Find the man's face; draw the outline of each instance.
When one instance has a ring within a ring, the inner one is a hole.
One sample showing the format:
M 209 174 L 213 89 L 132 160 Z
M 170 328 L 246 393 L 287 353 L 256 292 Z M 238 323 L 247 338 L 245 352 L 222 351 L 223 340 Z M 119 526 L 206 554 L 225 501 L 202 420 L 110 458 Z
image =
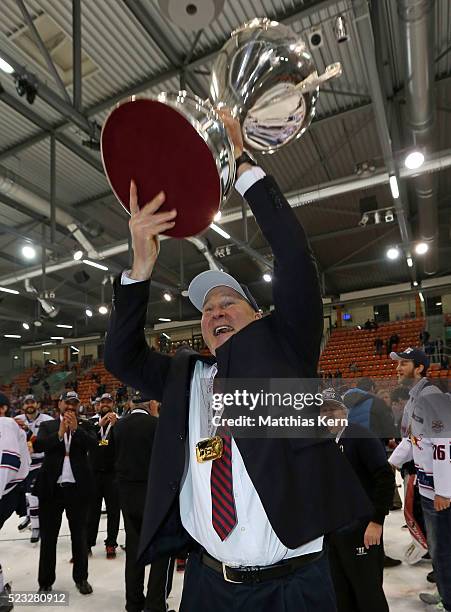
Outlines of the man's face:
M 61 414 L 63 414 L 67 412 L 70 412 L 77 416 L 80 403 L 79 400 L 71 400 L 67 401 L 65 400 L 61 400 L 60 403 L 60 408 Z
M 0 405 L 0 417 L 4 417 L 7 415 L 9 408 L 10 407 L 6 404 L 2 405 Z
M 337 403 L 329 401 L 330 402 L 325 401 L 322 405 L 320 409 L 320 416 L 329 419 L 329 418 L 337 420 L 347 418 L 347 410 L 345 406 Z M 337 421 L 338 425 L 327 426 L 331 433 L 337 433 L 342 430 L 342 425 L 339 425 L 340 421 Z
M 30 416 L 34 415 L 37 411 L 37 402 L 34 400 L 28 400 L 24 403 L 23 408 L 25 415 Z
M 113 410 L 113 401 L 108 399 L 102 399 L 100 402 L 100 415 L 104 415 Z
M 215 354 L 217 348 L 223 344 L 233 335 L 257 319 L 261 318 L 261 314 L 254 311 L 248 302 L 238 294 L 235 290 L 225 286 L 220 286 L 209 291 L 204 302 L 202 313 L 201 328 L 204 341 L 213 355 Z
M 421 365 L 416 367 L 413 360 L 406 360 L 402 359 L 398 361 L 397 371 L 398 381 L 402 384 L 411 384 L 415 379 L 419 379 L 421 377 L 421 373 L 424 368 L 425 367 Z

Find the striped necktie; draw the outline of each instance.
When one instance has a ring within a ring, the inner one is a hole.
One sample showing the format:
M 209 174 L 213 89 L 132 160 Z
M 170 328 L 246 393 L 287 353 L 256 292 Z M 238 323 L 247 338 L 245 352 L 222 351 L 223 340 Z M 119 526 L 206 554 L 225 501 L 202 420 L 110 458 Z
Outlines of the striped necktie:
M 213 527 L 223 542 L 232 531 L 237 523 L 237 518 L 233 493 L 232 461 L 231 438 L 230 433 L 226 433 L 222 436 L 223 442 L 223 452 L 222 457 L 213 461 L 211 472 L 212 521 Z

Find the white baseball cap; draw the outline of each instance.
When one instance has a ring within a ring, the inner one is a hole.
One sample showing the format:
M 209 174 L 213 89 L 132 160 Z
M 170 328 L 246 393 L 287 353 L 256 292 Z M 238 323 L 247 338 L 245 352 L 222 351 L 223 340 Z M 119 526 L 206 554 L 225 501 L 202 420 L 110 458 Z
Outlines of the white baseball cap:
M 191 282 L 188 289 L 188 296 L 190 300 L 197 309 L 201 312 L 207 294 L 213 289 L 220 286 L 225 286 L 233 289 L 243 297 L 251 306 L 254 310 L 258 312 L 259 308 L 255 299 L 245 285 L 241 285 L 237 280 L 226 272 L 215 270 L 208 270 L 197 275 Z

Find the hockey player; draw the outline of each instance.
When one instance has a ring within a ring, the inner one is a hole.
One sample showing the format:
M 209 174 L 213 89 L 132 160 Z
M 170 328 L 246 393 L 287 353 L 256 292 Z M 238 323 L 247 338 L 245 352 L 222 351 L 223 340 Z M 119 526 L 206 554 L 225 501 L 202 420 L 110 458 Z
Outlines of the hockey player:
M 31 491 L 39 470 L 42 465 L 44 453 L 37 453 L 33 451 L 33 443 L 36 439 L 41 424 L 45 421 L 53 419 L 50 416 L 39 412 L 37 401 L 33 395 L 25 395 L 23 402 L 23 414 L 16 416 L 15 420 L 25 432 L 31 453 L 31 461 L 30 470 L 24 485 L 24 497 L 19 503 L 18 513 L 24 517 L 18 527 L 21 532 L 31 523 L 32 532 L 30 542 L 36 544 L 39 540 L 39 505 L 38 498 Z

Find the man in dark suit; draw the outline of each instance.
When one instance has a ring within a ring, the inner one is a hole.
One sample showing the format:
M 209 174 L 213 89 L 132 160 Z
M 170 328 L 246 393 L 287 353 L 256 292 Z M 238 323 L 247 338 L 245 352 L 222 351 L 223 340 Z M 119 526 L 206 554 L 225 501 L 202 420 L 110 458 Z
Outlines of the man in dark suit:
M 86 539 L 86 520 L 92 489 L 92 470 L 87 454 L 94 449 L 97 442 L 95 431 L 90 424 L 77 418 L 77 413 L 80 402 L 77 392 L 72 391 L 62 394 L 59 405 L 60 418 L 42 423 L 36 440 L 33 445 L 35 452 L 45 452 L 44 459 L 34 487 L 34 493 L 39 499 L 39 514 L 41 530 L 41 542 L 38 579 L 40 592 L 51 591 L 55 578 L 57 540 L 64 510 L 67 517 L 71 534 L 73 565 L 73 578 L 77 588 L 83 594 L 92 594 L 92 588 L 88 581 L 88 553 Z
M 173 357 L 149 350 L 144 334 L 150 278 L 159 253 L 158 234 L 173 227 L 177 211 L 157 212 L 165 199 L 162 192 L 144 207 L 138 208 L 136 187 L 132 181 L 130 194 L 131 228 L 134 254 L 133 268 L 115 282 L 112 314 L 106 342 L 105 366 L 127 384 L 162 402 L 160 419 L 153 450 L 140 548 L 140 559 L 147 564 L 155 558 L 180 551 L 183 546 L 191 546 L 180 611 L 184 612 L 237 611 L 334 612 L 336 605 L 327 560 L 323 550 L 323 535 L 373 510 L 354 474 L 332 440 L 222 437 L 223 455 L 218 450 L 215 460 L 199 463 L 196 459 L 196 443 L 213 434 L 208 416 L 215 373 L 221 379 L 296 379 L 316 376 L 323 322 L 321 297 L 316 265 L 303 228 L 275 182 L 244 155 L 240 124 L 224 116 L 235 149 L 238 181 L 235 189 L 245 196 L 267 241 L 271 244 L 275 259 L 273 282 L 274 311 L 263 319 L 250 292 L 227 274 L 210 270 L 193 279 L 188 294 L 194 305 L 202 311 L 202 335 L 214 358 L 204 357 L 185 347 Z
M 104 542 L 106 551 L 106 557 L 113 560 L 116 556 L 117 540 L 120 521 L 120 513 L 118 488 L 114 466 L 115 460 L 115 453 L 114 442 L 112 434 L 118 418 L 114 408 L 114 400 L 110 393 L 104 393 L 100 398 L 100 409 L 97 423 L 92 422 L 96 432 L 98 443 L 91 454 L 90 458 L 94 473 L 94 492 L 88 516 L 88 551 L 96 545 L 103 498 L 105 500 L 107 519 L 107 537 Z
M 140 612 L 144 609 L 153 612 L 167 612 L 166 600 L 172 585 L 173 562 L 169 556 L 153 561 L 149 575 L 146 596 L 143 592 L 144 582 L 144 566 L 137 562 L 139 540 L 143 519 L 149 469 L 154 437 L 158 421 L 157 417 L 150 415 L 150 402 L 144 402 L 142 396 L 134 396 L 132 408 L 127 417 L 119 420 L 113 432 L 116 458 L 116 470 L 119 487 L 120 506 L 123 514 L 126 537 L 126 559 L 125 570 L 126 592 L 126 611 L 131 612 Z

